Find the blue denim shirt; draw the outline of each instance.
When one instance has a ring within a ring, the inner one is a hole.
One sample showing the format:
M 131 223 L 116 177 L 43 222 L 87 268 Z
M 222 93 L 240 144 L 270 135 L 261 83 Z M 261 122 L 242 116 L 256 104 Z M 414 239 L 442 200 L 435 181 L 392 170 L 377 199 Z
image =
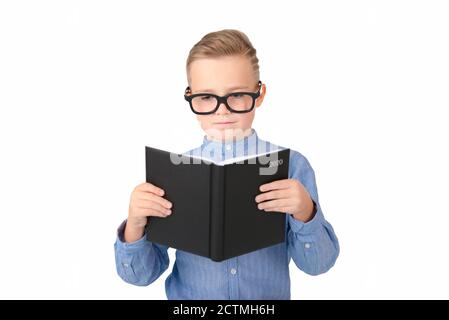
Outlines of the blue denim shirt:
M 334 264 L 339 254 L 339 242 L 330 223 L 325 220 L 319 202 L 314 172 L 308 160 L 298 152 L 291 149 L 289 164 L 289 178 L 298 179 L 305 187 L 318 208 L 311 222 L 303 223 L 286 213 L 286 242 L 268 247 L 220 262 L 180 250 L 176 250 L 176 259 L 172 270 L 165 282 L 166 296 L 170 299 L 290 299 L 290 288 L 289 265 L 291 258 L 299 269 L 310 275 L 317 275 L 328 271 Z M 131 243 L 125 243 L 123 237 L 126 220 L 118 227 L 118 235 L 114 246 L 117 272 L 124 281 L 139 286 L 147 286 L 156 280 L 169 266 L 168 247 L 145 240 L 145 235 L 140 239 Z M 243 139 L 225 143 L 209 140 L 205 135 L 202 145 L 185 153 L 192 155 L 200 155 L 215 161 L 220 161 L 244 155 L 251 155 L 284 148 L 263 140 L 258 137 L 256 132 L 253 128 L 251 134 Z

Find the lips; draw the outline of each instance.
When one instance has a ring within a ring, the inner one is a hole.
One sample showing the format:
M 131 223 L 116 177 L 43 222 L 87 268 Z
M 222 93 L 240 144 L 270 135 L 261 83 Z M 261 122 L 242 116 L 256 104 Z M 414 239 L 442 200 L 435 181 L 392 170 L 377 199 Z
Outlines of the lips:
M 236 122 L 234 121 L 221 121 L 217 122 L 214 122 L 214 124 L 231 124 Z

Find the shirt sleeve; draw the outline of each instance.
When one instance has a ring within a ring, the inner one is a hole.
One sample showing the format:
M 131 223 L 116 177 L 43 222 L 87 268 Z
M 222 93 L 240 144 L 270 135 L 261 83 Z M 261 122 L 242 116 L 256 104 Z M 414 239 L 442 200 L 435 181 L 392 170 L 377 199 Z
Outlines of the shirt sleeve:
M 318 275 L 326 272 L 334 265 L 339 254 L 340 249 L 338 240 L 331 224 L 325 219 L 319 203 L 314 171 L 306 158 L 296 151 L 292 151 L 290 158 L 290 163 L 289 178 L 293 178 L 299 180 L 307 190 L 316 206 L 316 212 L 312 220 L 305 223 L 296 219 L 289 214 L 287 219 L 288 223 L 287 234 L 288 248 L 289 254 L 298 268 L 308 274 L 313 275 Z
M 145 233 L 142 238 L 134 242 L 128 243 L 124 242 L 124 230 L 127 222 L 126 220 L 118 227 L 115 245 L 114 243 L 116 267 L 118 275 L 126 282 L 138 286 L 147 286 L 153 282 L 168 268 L 169 262 L 168 252 L 167 251 L 168 247 L 153 243 L 145 239 L 147 238 Z

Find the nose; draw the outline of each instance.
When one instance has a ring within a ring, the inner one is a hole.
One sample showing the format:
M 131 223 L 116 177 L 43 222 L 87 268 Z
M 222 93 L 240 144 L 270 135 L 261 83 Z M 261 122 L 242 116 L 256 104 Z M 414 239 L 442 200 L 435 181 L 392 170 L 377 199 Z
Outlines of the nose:
M 224 103 L 225 102 L 221 102 L 216 112 L 214 112 L 218 115 L 225 114 L 230 114 L 230 111 L 229 111 Z

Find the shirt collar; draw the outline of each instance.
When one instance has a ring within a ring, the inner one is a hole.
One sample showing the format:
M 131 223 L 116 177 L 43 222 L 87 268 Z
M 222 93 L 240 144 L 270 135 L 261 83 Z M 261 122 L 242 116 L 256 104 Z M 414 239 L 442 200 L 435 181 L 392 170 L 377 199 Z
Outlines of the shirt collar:
M 203 142 L 201 148 L 203 155 L 211 156 L 215 158 L 225 159 L 240 156 L 252 154 L 257 152 L 258 146 L 261 142 L 259 138 L 255 129 L 251 128 L 251 132 L 248 136 L 238 139 L 234 138 L 233 140 L 224 142 L 222 141 L 217 141 L 208 139 L 206 135 L 203 138 Z
M 258 137 L 255 129 L 251 128 L 251 132 L 249 135 L 242 138 L 236 139 L 234 138 L 233 140 L 224 142 L 220 141 L 211 140 L 207 138 L 207 135 L 204 135 L 203 140 L 202 146 L 217 147 L 221 148 L 223 145 L 226 146 L 231 145 L 237 147 L 243 146 L 244 144 L 250 142 L 248 143 L 255 142 L 255 140 L 259 138 Z

